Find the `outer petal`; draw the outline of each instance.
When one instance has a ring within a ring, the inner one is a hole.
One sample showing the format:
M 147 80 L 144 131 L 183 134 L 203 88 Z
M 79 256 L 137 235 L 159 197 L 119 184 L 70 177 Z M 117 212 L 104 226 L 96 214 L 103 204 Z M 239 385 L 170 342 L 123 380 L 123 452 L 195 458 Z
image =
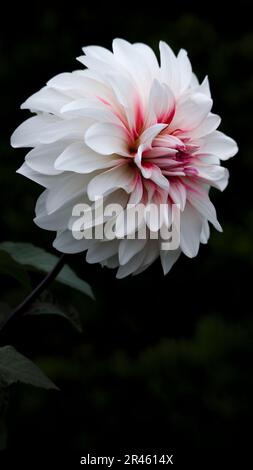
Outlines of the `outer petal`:
M 35 171 L 28 166 L 27 163 L 23 163 L 23 164 L 17 171 L 17 173 L 22 175 L 46 188 L 48 188 L 55 183 L 59 182 L 59 175 L 54 176 L 50 175 L 44 175 L 40 173 Z
M 25 160 L 27 165 L 33 170 L 46 175 L 56 175 L 61 173 L 63 171 L 55 169 L 54 165 L 57 158 L 64 150 L 68 142 L 62 141 L 51 144 L 44 144 L 37 146 L 29 152 L 26 156 Z
M 234 140 L 223 133 L 219 131 L 216 131 L 204 138 L 200 147 L 199 153 L 209 153 L 213 155 L 217 155 L 221 160 L 226 160 L 234 156 L 238 151 L 238 146 Z
M 176 97 L 178 95 L 179 87 L 179 72 L 177 60 L 175 55 L 172 50 L 165 42 L 161 41 L 159 45 L 161 58 L 161 81 L 167 84 L 170 88 Z
M 60 155 L 57 159 L 55 163 L 55 167 L 57 170 L 68 171 L 72 171 L 78 173 L 89 173 L 99 169 L 109 168 L 114 166 L 120 163 L 122 159 L 116 156 L 98 154 L 92 150 L 82 142 L 75 142 L 68 146 Z
M 150 74 L 153 79 L 158 78 L 159 78 L 159 65 L 156 56 L 151 48 L 145 44 L 141 43 L 136 43 L 132 46 L 136 49 L 136 51 L 137 49 L 144 59 L 149 69 Z
M 210 228 L 208 223 L 209 222 L 205 220 L 203 223 L 202 231 L 201 232 L 200 239 L 201 243 L 206 244 L 208 241 L 210 234 Z
M 73 236 L 72 232 L 69 230 L 63 230 L 65 231 L 58 232 L 56 237 L 53 243 L 54 248 L 63 253 L 73 254 L 82 252 L 86 250 L 94 243 L 92 240 L 88 240 L 84 238 L 80 240 L 76 240 Z
M 117 240 L 114 240 L 110 241 L 103 241 L 95 243 L 95 242 L 92 244 L 88 250 L 86 257 L 87 262 L 92 264 L 94 263 L 101 262 L 111 257 L 117 253 L 118 251 L 119 241 Z
M 128 42 L 122 39 L 115 39 L 113 42 L 113 47 L 114 55 L 118 62 L 124 68 L 128 71 L 136 85 L 139 90 L 140 95 L 144 98 L 149 91 L 152 79 L 149 66 L 147 66 L 147 63 L 143 56 L 136 47 L 135 47 Z
M 202 215 L 204 219 L 206 219 L 211 222 L 218 231 L 223 231 L 217 219 L 215 207 L 210 200 L 208 195 L 206 191 L 202 189 L 200 185 L 192 180 L 192 181 L 187 180 L 187 188 L 188 190 L 187 195 L 187 199 L 196 210 Z
M 147 242 L 147 240 L 143 239 L 136 239 L 128 240 L 130 239 L 125 239 L 120 241 L 119 250 L 119 259 L 120 265 L 125 265 L 129 260 L 143 249 Z
M 199 126 L 192 131 L 190 137 L 193 139 L 200 138 L 212 133 L 212 132 L 216 130 L 220 124 L 221 120 L 221 119 L 218 115 L 211 113 L 209 113 L 207 117 L 201 122 Z
M 11 138 L 11 143 L 13 147 L 33 147 L 40 144 L 48 144 L 61 140 L 59 139 L 68 140 L 74 139 L 81 140 L 84 136 L 85 131 L 87 126 L 91 124 L 90 120 L 84 118 L 80 119 L 63 120 L 47 114 L 45 115 L 40 115 L 30 118 L 23 123 L 16 129 Z
M 55 114 L 60 114 L 60 109 L 70 101 L 70 98 L 63 94 L 49 87 L 45 86 L 40 90 L 36 93 L 31 96 L 21 105 L 21 109 L 29 109 L 35 111 L 47 112 Z
M 164 274 L 165 275 L 169 272 L 179 257 L 181 253 L 181 250 L 179 249 L 175 250 L 167 250 L 169 251 L 162 250 L 160 254 L 161 262 Z
M 170 129 L 173 130 L 179 129 L 183 131 L 189 131 L 194 129 L 198 127 L 207 116 L 211 109 L 212 105 L 212 100 L 204 95 L 199 93 L 195 93 L 186 97 L 178 102 L 174 118 L 170 126 Z
M 49 194 L 49 190 L 45 190 L 39 197 L 37 201 L 35 209 L 36 216 L 33 221 L 40 227 L 46 230 L 64 230 L 68 225 L 68 223 L 72 214 L 73 205 L 81 201 L 80 199 L 72 200 L 70 204 L 63 205 L 62 207 L 52 214 L 48 214 L 46 203 Z
M 58 182 L 54 186 L 50 188 L 47 199 L 46 204 L 47 210 L 49 214 L 54 212 L 61 207 L 67 203 L 69 203 L 74 199 L 79 196 L 85 195 L 86 191 L 87 184 L 89 180 L 89 175 L 78 175 L 74 173 L 67 173 L 63 176 L 62 174 Z
M 187 203 L 181 217 L 181 235 L 180 244 L 181 248 L 185 255 L 191 258 L 197 255 L 199 248 L 201 231 L 202 231 L 203 220 L 200 214 L 192 205 L 187 202 Z
M 135 271 L 140 268 L 145 257 L 145 250 L 142 250 L 134 256 L 124 265 L 119 267 L 116 277 L 119 279 L 121 279 L 131 274 Z
M 191 64 L 186 51 L 183 49 L 181 49 L 177 57 L 177 61 L 179 73 L 180 93 L 183 93 L 190 85 L 192 78 L 192 69 Z

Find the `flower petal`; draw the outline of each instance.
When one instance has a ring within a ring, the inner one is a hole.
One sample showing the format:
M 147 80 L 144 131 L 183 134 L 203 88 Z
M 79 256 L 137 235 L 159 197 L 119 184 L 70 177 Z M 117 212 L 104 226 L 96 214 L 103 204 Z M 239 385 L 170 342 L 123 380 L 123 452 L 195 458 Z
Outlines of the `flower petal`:
M 128 193 L 130 193 L 134 187 L 135 183 L 135 174 L 132 170 L 128 165 L 120 165 L 104 172 L 96 176 L 89 182 L 88 186 L 87 191 L 89 198 L 93 201 L 97 198 L 108 194 L 118 188 L 122 188 Z
M 71 99 L 65 95 L 49 87 L 46 86 L 31 96 L 21 105 L 21 109 L 29 109 L 35 111 L 47 112 L 55 114 L 59 114 L 62 107 L 68 103 Z
M 66 147 L 67 143 L 64 141 L 60 141 L 52 144 L 46 144 L 38 145 L 27 154 L 25 158 L 26 164 L 33 170 L 46 175 L 56 175 L 61 173 L 62 171 L 55 168 L 54 164 L 58 156 L 63 152 Z
M 235 141 L 231 138 L 223 133 L 219 131 L 215 131 L 204 139 L 200 148 L 199 153 L 209 153 L 217 156 L 222 160 L 226 160 L 234 156 L 238 151 L 238 147 Z
M 175 250 L 167 250 L 169 251 L 162 250 L 160 254 L 160 257 L 163 270 L 165 276 L 168 272 L 169 272 L 179 257 L 181 253 L 181 250 L 179 249 Z
M 123 127 L 115 125 L 108 123 L 98 123 L 91 126 L 86 132 L 85 137 L 85 141 L 88 146 L 95 151 L 103 155 L 110 155 L 116 153 L 125 156 L 129 156 L 128 143 L 128 137 L 126 131 Z
M 210 111 L 212 106 L 212 100 L 204 95 L 199 93 L 194 94 L 190 95 L 185 98 L 178 101 L 175 114 L 170 127 L 171 131 L 179 129 L 183 131 L 189 131 L 194 129 L 199 126 L 206 117 Z
M 185 255 L 191 258 L 196 256 L 198 252 L 199 248 L 201 231 L 202 231 L 203 220 L 200 214 L 192 205 L 187 202 L 184 210 L 181 216 L 181 227 L 180 244 L 181 248 Z
M 119 164 L 122 160 L 120 157 L 108 155 L 102 155 L 97 153 L 92 150 L 82 142 L 76 142 L 71 144 L 60 154 L 55 163 L 55 169 L 63 171 L 72 171 L 76 173 L 89 173 L 99 169 L 109 168 Z
M 55 142 L 61 139 L 65 140 L 76 139 L 80 140 L 83 139 L 85 131 L 92 122 L 88 119 L 84 118 L 80 119 L 63 120 L 51 115 L 48 114 L 44 115 L 40 115 L 30 118 L 23 123 L 16 129 L 11 138 L 11 145 L 14 147 L 34 147 L 40 144 L 47 144 Z
M 47 198 L 46 204 L 48 215 L 54 212 L 61 207 L 70 202 L 79 196 L 85 195 L 87 186 L 89 179 L 89 175 L 85 175 L 72 173 L 67 173 L 60 176 L 60 178 L 54 186 L 50 187 Z
M 120 241 L 119 248 L 119 261 L 120 265 L 124 265 L 134 256 L 142 250 L 147 242 L 147 240 L 145 239 L 124 239 Z
M 192 179 L 190 182 L 188 178 L 187 183 L 187 190 L 188 188 L 187 197 L 188 200 L 194 208 L 198 210 L 201 215 L 206 219 L 211 222 L 218 231 L 223 231 L 217 219 L 215 207 L 210 200 L 208 195 L 206 191 L 201 188 L 200 184 L 195 183 Z

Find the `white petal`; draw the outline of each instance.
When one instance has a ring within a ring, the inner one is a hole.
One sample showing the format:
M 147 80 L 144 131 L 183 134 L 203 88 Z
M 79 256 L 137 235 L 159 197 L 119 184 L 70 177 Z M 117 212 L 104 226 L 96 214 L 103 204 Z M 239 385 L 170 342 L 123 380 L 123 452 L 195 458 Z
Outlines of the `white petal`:
M 47 199 L 46 204 L 47 210 L 49 214 L 54 212 L 65 204 L 70 202 L 77 197 L 85 194 L 88 181 L 89 181 L 89 175 L 81 175 L 74 173 L 66 173 L 65 175 L 61 175 L 59 181 L 54 186 L 50 188 Z
M 154 80 L 151 87 L 149 99 L 148 110 L 148 115 L 146 118 L 146 125 L 148 126 L 154 124 L 154 116 L 155 118 L 155 122 L 169 123 L 173 117 L 175 110 L 175 99 L 173 94 L 169 88 L 166 84 L 161 84 L 158 80 Z
M 165 251 L 166 250 L 161 250 L 160 254 L 161 262 L 164 274 L 165 275 L 169 272 L 179 257 L 181 253 L 181 250 L 179 249 L 175 250 L 171 250 Z
M 202 83 L 199 86 L 197 90 L 199 92 L 204 94 L 209 98 L 211 98 L 210 88 L 209 81 L 208 77 L 206 76 Z
M 92 97 L 97 96 L 106 100 L 110 102 L 113 98 L 113 94 L 107 84 L 103 83 L 99 80 L 91 76 L 91 72 L 88 70 L 80 70 L 70 73 L 66 73 L 60 74 L 50 80 L 47 85 L 73 98 L 79 99 L 77 98 Z
M 227 169 L 218 165 L 200 164 L 198 164 L 197 167 L 198 174 L 198 178 L 200 178 L 205 182 L 206 182 L 212 186 L 217 188 L 223 191 L 226 187 L 228 183 L 229 173 Z
M 13 147 L 33 147 L 40 144 L 47 144 L 55 142 L 61 139 L 69 140 L 72 139 L 76 139 L 81 140 L 84 136 L 87 126 L 91 124 L 90 120 L 85 118 L 79 119 L 63 120 L 51 115 L 38 115 L 27 120 L 16 129 L 11 138 L 11 143 Z
M 161 81 L 169 86 L 175 96 L 179 95 L 178 94 L 179 84 L 179 71 L 176 56 L 172 50 L 165 42 L 161 41 L 159 45 L 161 58 Z
M 205 244 L 207 243 L 210 236 L 210 228 L 207 220 L 204 220 L 202 229 L 201 233 L 200 238 L 201 243 Z
M 96 176 L 89 182 L 87 190 L 88 195 L 90 200 L 94 200 L 98 197 L 108 194 L 114 190 L 118 188 L 122 188 L 129 193 L 133 190 L 135 181 L 135 172 L 127 165 L 120 165 L 100 174 Z
M 180 92 L 181 93 L 183 93 L 190 85 L 192 78 L 192 69 L 191 64 L 186 51 L 183 49 L 181 49 L 178 54 L 177 59 L 178 68 L 179 72 Z
M 203 120 L 201 124 L 191 132 L 191 138 L 193 139 L 202 137 L 212 133 L 214 131 L 219 127 L 221 120 L 221 119 L 218 115 L 211 113 L 209 113 L 207 117 Z
M 125 156 L 129 156 L 128 145 L 128 140 L 126 132 L 123 127 L 107 123 L 98 123 L 91 126 L 86 132 L 85 137 L 85 141 L 88 146 L 95 151 L 103 155 L 109 155 L 115 153 Z
M 23 165 L 15 172 L 22 175 L 41 185 L 46 188 L 50 187 L 53 184 L 57 181 L 58 175 L 54 176 L 52 176 L 44 175 L 35 171 L 28 166 L 27 163 L 23 163 Z
M 131 204 L 137 204 L 141 201 L 143 194 L 143 185 L 141 176 L 138 173 L 137 175 L 135 185 L 133 190 L 130 195 L 130 197 L 128 203 Z
M 87 67 L 89 69 L 96 74 L 99 79 L 106 80 L 107 73 L 108 74 L 124 73 L 124 72 L 116 60 L 113 60 L 109 62 L 104 60 L 99 59 L 91 55 L 86 55 L 84 56 L 77 57 L 77 60 Z M 126 70 L 125 72 L 126 77 L 128 76 L 129 78 L 129 76 Z
M 201 146 L 200 147 L 199 153 L 209 153 L 218 156 L 222 160 L 226 160 L 234 156 L 238 152 L 238 148 L 236 142 L 231 138 L 219 131 L 216 131 L 204 138 Z
M 185 255 L 191 258 L 196 256 L 198 252 L 199 248 L 201 231 L 202 231 L 203 220 L 200 214 L 192 205 L 187 202 L 185 209 L 181 215 L 181 229 L 180 244 L 181 248 Z
M 103 266 L 105 266 L 111 269 L 114 269 L 119 266 L 118 256 L 117 254 L 105 260 L 100 264 Z
M 120 158 L 116 156 L 107 155 L 105 156 L 97 153 L 92 150 L 82 142 L 73 143 L 64 150 L 57 159 L 55 163 L 55 167 L 57 170 L 68 171 L 72 171 L 78 173 L 89 173 L 94 171 L 98 169 L 110 168 L 121 162 Z
M 82 49 L 85 55 L 92 57 L 110 64 L 113 65 L 115 64 L 115 59 L 112 52 L 109 50 L 103 47 L 99 46 L 86 46 L 82 48 Z
M 45 86 L 40 90 L 36 93 L 31 96 L 21 105 L 21 109 L 29 109 L 35 111 L 50 112 L 48 113 L 58 114 L 60 113 L 60 109 L 70 101 L 70 98 L 55 90 Z
M 104 103 L 97 98 L 84 98 L 73 101 L 69 102 L 69 103 L 61 108 L 61 113 L 68 113 L 71 117 L 78 116 L 82 116 L 94 119 L 97 121 L 110 123 L 118 125 L 121 125 L 122 123 L 118 116 L 115 113 L 110 105 Z
M 151 48 L 145 44 L 141 43 L 135 43 L 134 42 L 133 47 L 139 51 L 144 59 L 149 69 L 151 75 L 153 79 L 159 77 L 159 65 L 155 54 Z
M 153 125 L 147 129 L 141 134 L 140 139 L 140 143 L 143 144 L 145 149 L 151 146 L 153 139 L 155 139 L 161 131 L 167 127 L 167 124 L 159 123 L 154 125 Z
M 48 86 L 62 91 L 71 90 L 81 90 L 84 84 L 84 80 L 81 76 L 74 73 L 70 73 L 66 72 L 67 73 L 61 73 L 57 75 L 48 81 L 47 84 Z
M 176 180 L 175 181 L 171 181 L 170 184 L 169 193 L 172 199 L 174 204 L 179 204 L 180 206 L 181 211 L 183 211 L 185 207 L 186 201 L 186 197 L 187 195 L 185 187 L 180 181 Z
M 46 144 L 37 146 L 33 149 L 26 155 L 25 160 L 28 166 L 35 171 L 42 173 L 46 175 L 56 175 L 62 172 L 54 168 L 54 164 L 57 158 L 63 151 L 66 147 L 67 143 L 61 141 L 51 144 Z
M 57 235 L 53 243 L 54 248 L 63 253 L 73 254 L 82 252 L 86 250 L 90 247 L 92 243 L 95 243 L 91 240 L 88 240 L 84 238 L 80 240 L 75 239 L 73 236 L 72 232 L 69 230 L 64 230 L 64 231 L 57 233 Z
M 106 75 L 106 80 L 110 85 L 116 97 L 117 101 L 121 108 L 118 110 L 121 117 L 125 119 L 130 129 L 135 129 L 136 123 L 136 119 L 137 111 L 139 112 L 142 106 L 138 93 L 136 86 L 129 78 L 125 76 L 121 73 L 113 74 L 111 72 Z
M 199 126 L 206 117 L 210 111 L 212 106 L 212 100 L 204 95 L 199 93 L 197 93 L 188 96 L 180 101 L 179 99 L 176 109 L 175 115 L 171 124 L 170 125 L 170 129 L 173 130 L 179 129 L 185 131 L 192 130 Z
M 203 217 L 211 222 L 218 231 L 223 231 L 217 219 L 215 207 L 210 200 L 208 194 L 202 189 L 200 185 L 195 184 L 191 181 L 187 180 L 187 185 L 188 189 L 187 198 L 190 203 L 198 210 Z
M 140 267 L 136 269 L 133 273 L 133 275 L 136 275 L 142 272 L 148 268 L 158 257 L 160 252 L 159 240 L 153 239 L 148 239 L 146 244 L 143 250 L 145 254 L 144 258 Z
M 46 203 L 49 191 L 45 190 L 39 197 L 37 201 L 35 209 L 36 216 L 33 221 L 40 227 L 46 230 L 61 230 L 66 229 L 67 226 L 72 214 L 73 205 L 78 203 L 80 199 L 72 200 L 70 204 L 67 204 L 63 206 L 55 212 L 51 214 L 48 214 Z
M 133 240 L 128 239 L 124 239 L 120 241 L 119 248 L 119 259 L 120 265 L 124 265 L 134 256 L 142 250 L 147 242 L 147 240 L 143 239 L 131 239 Z
M 139 269 L 142 264 L 143 260 L 145 256 L 145 250 L 142 250 L 134 256 L 124 265 L 119 267 L 116 277 L 119 279 L 121 279 L 131 274 L 138 269 Z
M 190 86 L 191 88 L 195 88 L 195 87 L 199 86 L 199 81 L 195 73 L 192 73 L 191 83 Z
M 152 78 L 149 67 L 147 65 L 146 61 L 138 50 L 138 49 L 128 42 L 122 39 L 117 38 L 113 42 L 113 49 L 114 55 L 118 62 L 128 71 L 132 78 L 135 82 L 138 88 L 141 95 L 145 97 L 149 90 Z
M 93 264 L 94 263 L 101 262 L 114 255 L 118 252 L 119 241 L 117 240 L 111 240 L 113 241 L 108 241 L 94 242 L 88 250 L 86 257 L 86 261 L 89 263 Z
M 168 179 L 163 174 L 161 170 L 158 166 L 154 165 L 153 164 L 152 171 L 150 178 L 154 183 L 162 189 L 167 192 L 169 191 L 170 184 Z

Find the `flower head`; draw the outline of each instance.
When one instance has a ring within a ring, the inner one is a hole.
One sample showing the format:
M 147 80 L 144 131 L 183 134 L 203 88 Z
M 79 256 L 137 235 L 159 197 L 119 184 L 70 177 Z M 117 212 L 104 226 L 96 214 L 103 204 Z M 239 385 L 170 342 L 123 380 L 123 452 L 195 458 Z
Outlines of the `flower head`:
M 186 51 L 181 49 L 177 57 L 166 43 L 160 42 L 160 66 L 154 53 L 147 45 L 139 43 L 133 44 L 118 38 L 113 43 L 113 52 L 98 46 L 85 47 L 83 56 L 77 59 L 87 68 L 69 73 L 63 73 L 50 80 L 45 87 L 33 95 L 22 105 L 22 109 L 29 109 L 36 114 L 19 126 L 12 136 L 12 146 L 17 147 L 32 147 L 18 172 L 35 181 L 46 188 L 37 201 L 35 223 L 44 229 L 58 231 L 53 245 L 60 251 L 70 253 L 87 251 L 87 262 L 98 262 L 109 267 L 118 267 L 118 277 L 143 271 L 160 255 L 164 273 L 168 272 L 181 253 L 193 258 L 197 255 L 200 242 L 206 243 L 209 237 L 209 221 L 217 230 L 221 230 L 214 207 L 209 198 L 210 186 L 224 190 L 228 182 L 228 170 L 220 165 L 220 161 L 234 156 L 237 151 L 236 143 L 217 129 L 221 118 L 211 112 L 212 102 L 207 78 L 200 84 L 192 70 Z M 116 233 L 113 239 L 77 238 L 73 236 L 73 207 L 84 202 L 94 213 L 94 206 L 103 198 L 104 205 L 111 203 L 120 204 L 123 210 L 119 213 L 96 217 L 83 228 L 88 230 L 88 225 L 111 227 L 127 215 L 132 222 Z M 175 249 L 162 250 L 162 229 L 172 226 L 172 204 L 178 204 L 180 209 L 180 245 Z M 137 221 L 133 210 L 138 204 L 165 208 L 155 221 L 143 211 Z M 146 230 L 146 238 L 132 237 L 144 226 Z

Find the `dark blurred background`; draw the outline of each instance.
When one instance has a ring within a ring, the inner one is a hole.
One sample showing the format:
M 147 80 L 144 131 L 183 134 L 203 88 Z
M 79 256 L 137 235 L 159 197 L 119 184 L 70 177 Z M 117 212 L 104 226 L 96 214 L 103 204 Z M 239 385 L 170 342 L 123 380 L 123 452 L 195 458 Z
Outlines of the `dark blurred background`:
M 35 200 L 42 190 L 39 186 L 14 173 L 23 161 L 26 151 L 10 149 L 9 139 L 12 132 L 29 114 L 19 109 L 20 104 L 55 74 L 80 68 L 74 58 L 80 55 L 82 45 L 97 44 L 110 48 L 113 37 L 122 37 L 132 42 L 145 42 L 157 51 L 160 38 L 166 41 L 177 51 L 181 47 L 187 49 L 195 72 L 201 80 L 208 74 L 214 101 L 214 111 L 222 116 L 221 129 L 238 142 L 239 154 L 226 164 L 231 174 L 230 183 L 224 194 L 212 189 L 212 195 L 224 233 L 212 231 L 209 245 L 201 247 L 198 257 L 192 260 L 182 256 L 169 274 L 163 277 L 159 262 L 138 277 L 116 280 L 114 272 L 86 264 L 83 255 L 73 257 L 69 264 L 95 289 L 96 303 L 70 290 L 54 286 L 50 290 L 78 308 L 84 332 L 79 335 L 61 320 L 42 318 L 25 319 L 10 330 L 6 341 L 34 360 L 60 388 L 61 392 L 48 392 L 21 385 L 12 389 L 7 419 L 8 433 L 8 449 L 13 452 L 32 449 L 48 453 L 52 451 L 66 455 L 77 452 L 81 455 L 108 449 L 115 453 L 125 448 L 133 451 L 166 449 L 180 458 L 188 448 L 195 459 L 202 452 L 204 461 L 212 455 L 244 455 L 250 450 L 252 435 L 251 429 L 253 416 L 252 399 L 253 390 L 252 369 L 253 352 L 252 281 L 253 254 L 252 249 L 253 221 L 252 194 L 252 177 L 253 33 L 249 2 L 241 1 L 238 9 L 231 5 L 223 13 L 221 2 L 211 2 L 207 5 L 181 1 L 169 9 L 157 4 L 135 9 L 121 2 L 113 7 L 85 4 L 81 7 L 67 3 L 48 7 L 42 2 L 36 6 L 8 7 L 1 19 L 0 50 L 1 108 L 0 164 L 1 212 L 1 240 L 29 241 L 50 251 L 54 234 L 38 229 L 33 222 Z M 2 297 L 14 305 L 23 297 L 11 279 L 1 278 Z

